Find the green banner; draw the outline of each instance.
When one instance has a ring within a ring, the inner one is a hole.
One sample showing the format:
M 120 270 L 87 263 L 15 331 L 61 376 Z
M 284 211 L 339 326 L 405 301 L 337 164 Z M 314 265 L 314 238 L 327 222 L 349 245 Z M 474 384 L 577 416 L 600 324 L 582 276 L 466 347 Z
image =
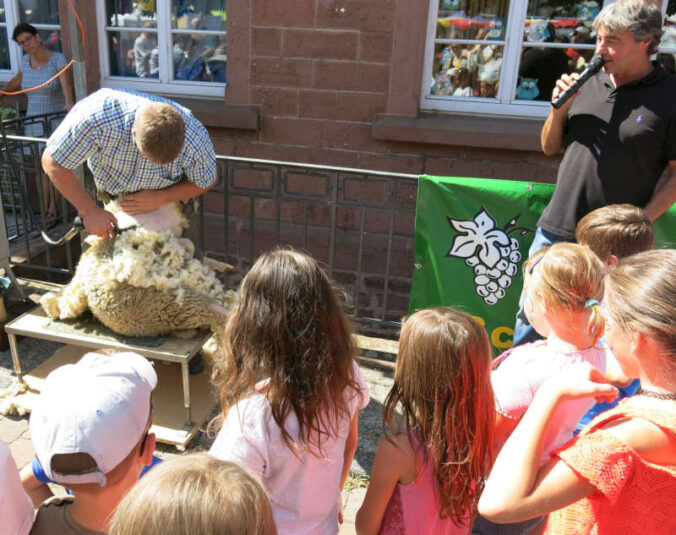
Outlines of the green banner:
M 513 327 L 522 285 L 522 265 L 534 236 L 538 220 L 554 190 L 554 185 L 540 183 L 477 178 L 421 176 L 419 180 L 415 228 L 415 263 L 409 308 L 410 313 L 425 307 L 445 305 L 453 306 L 474 315 L 485 326 L 495 353 L 500 352 L 512 345 Z M 676 240 L 676 206 L 672 208 L 655 223 L 657 247 L 674 247 Z

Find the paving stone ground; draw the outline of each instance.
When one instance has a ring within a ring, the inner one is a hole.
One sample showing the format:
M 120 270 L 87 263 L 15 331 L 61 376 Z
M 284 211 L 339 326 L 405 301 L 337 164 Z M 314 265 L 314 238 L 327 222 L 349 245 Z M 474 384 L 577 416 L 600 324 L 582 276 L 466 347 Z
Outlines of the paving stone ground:
M 381 426 L 382 404 L 392 384 L 392 373 L 387 370 L 374 369 L 369 367 L 360 367 L 370 389 L 371 399 L 367 407 L 360 413 L 359 434 L 359 441 L 351 471 L 357 476 L 370 475 L 375 451 L 382 435 Z M 19 469 L 30 462 L 34 454 L 28 430 L 28 415 L 22 416 L 0 416 L 0 439 L 8 445 Z M 60 344 L 34 339 L 25 338 L 19 342 L 19 350 L 24 373 L 28 372 L 48 358 L 59 348 Z M 343 492 L 344 523 L 340 530 L 340 535 L 350 535 L 355 533 L 354 519 L 365 494 L 366 488 L 352 488 Z M 11 386 L 14 376 L 10 350 L 0 351 L 0 392 Z M 200 432 L 190 444 L 188 450 L 193 451 L 207 450 L 215 438 L 204 432 Z M 157 455 L 165 460 L 181 454 L 174 446 L 158 444 Z M 58 486 L 53 489 L 58 492 Z

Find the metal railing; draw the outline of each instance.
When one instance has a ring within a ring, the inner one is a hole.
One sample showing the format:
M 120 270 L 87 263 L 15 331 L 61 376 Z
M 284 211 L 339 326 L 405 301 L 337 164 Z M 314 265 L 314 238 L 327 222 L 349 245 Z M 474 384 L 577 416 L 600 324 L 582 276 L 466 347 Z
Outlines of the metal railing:
M 325 265 L 327 272 L 346 291 L 350 311 L 367 333 L 393 335 L 407 311 L 414 257 L 414 228 L 417 176 L 366 170 L 244 158 L 217 156 L 219 184 L 201 198 L 199 247 L 208 256 L 223 260 L 235 267 L 226 278 L 227 286 L 234 289 L 259 254 L 276 246 L 290 246 L 306 251 Z M 47 278 L 52 272 L 73 273 L 72 249 L 67 245 L 65 258 L 57 265 L 49 248 L 41 246 L 41 262 L 35 262 L 31 256 L 36 247 L 32 238 L 31 208 L 25 208 L 21 195 L 10 200 L 17 208 L 8 212 L 21 220 L 10 237 L 10 244 L 23 240 L 27 255 L 20 265 L 42 271 Z M 39 155 L 46 140 L 7 133 L 4 142 L 31 146 L 31 158 L 22 157 L 15 183 L 26 184 L 34 175 L 40 214 L 43 210 Z M 63 223 L 72 220 L 72 206 L 59 212 Z
M 207 241 L 205 251 L 209 254 L 219 254 L 235 268 L 228 282 L 231 287 L 238 282 L 259 254 L 277 245 L 289 245 L 306 251 L 325 265 L 328 272 L 348 294 L 351 313 L 361 322 L 369 325 L 369 331 L 388 333 L 399 327 L 401 317 L 407 313 L 414 258 L 414 224 L 417 187 L 417 175 L 399 174 L 348 168 L 218 156 L 220 183 L 204 199 L 204 221 L 202 227 L 207 237 L 219 237 Z M 220 244 L 217 250 L 212 249 L 216 242 Z M 218 201 L 222 210 L 215 210 Z
M 74 209 L 58 193 L 42 171 L 40 157 L 46 141 L 44 137 L 34 137 L 25 133 L 41 135 L 46 132 L 51 132 L 65 116 L 65 112 L 54 113 L 8 120 L 0 121 L 0 190 L 4 211 L 6 232 L 12 255 L 22 268 L 35 272 L 36 277 L 41 271 L 50 281 L 54 272 L 65 276 L 73 273 L 75 254 L 71 243 L 53 250 L 47 247 L 40 238 L 40 231 L 53 229 L 57 234 L 72 220 Z

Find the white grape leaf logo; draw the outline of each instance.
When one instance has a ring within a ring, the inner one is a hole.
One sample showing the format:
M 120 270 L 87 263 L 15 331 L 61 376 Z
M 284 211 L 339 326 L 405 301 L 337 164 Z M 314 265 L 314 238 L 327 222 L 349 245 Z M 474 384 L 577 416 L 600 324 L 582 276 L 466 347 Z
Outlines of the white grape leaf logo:
M 525 235 L 533 230 L 522 227 L 516 227 L 521 214 L 516 215 L 502 228 L 496 228 L 496 220 L 483 207 L 474 218 L 469 220 L 459 220 L 447 217 L 450 224 L 459 234 L 455 236 L 450 250 L 446 255 L 465 259 L 466 264 L 473 269 L 475 277 L 476 292 L 489 305 L 495 305 L 505 294 L 518 270 L 518 265 L 522 258 L 519 248 L 519 241 L 509 234 Z

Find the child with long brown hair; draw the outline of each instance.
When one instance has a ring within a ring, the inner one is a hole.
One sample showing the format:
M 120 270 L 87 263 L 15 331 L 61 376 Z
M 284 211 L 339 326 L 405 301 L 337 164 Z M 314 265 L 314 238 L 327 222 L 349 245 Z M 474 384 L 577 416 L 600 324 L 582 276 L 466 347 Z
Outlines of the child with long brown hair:
M 210 451 L 211 456 L 245 465 L 261 478 L 270 496 L 279 535 L 294 533 L 337 533 L 340 513 L 340 492 L 347 477 L 357 444 L 358 412 L 369 402 L 368 389 L 354 360 L 356 352 L 351 329 L 335 289 L 316 261 L 307 255 L 290 250 L 276 250 L 260 256 L 242 281 L 239 291 L 239 301 L 228 317 L 223 335 L 223 358 L 215 363 L 214 379 L 218 389 L 222 411 L 222 426 Z
M 495 359 L 500 364 L 491 375 L 498 414 L 496 422 L 496 439 L 498 447 L 502 445 L 524 414 L 539 387 L 550 377 L 560 374 L 577 363 L 586 362 L 605 372 L 608 349 L 599 341 L 605 329 L 600 304 L 603 296 L 605 269 L 598 257 L 587 247 L 569 243 L 557 243 L 536 253 L 524 265 L 524 290 L 526 297 L 524 308 L 530 323 L 545 340 L 519 346 Z M 544 464 L 549 458 L 550 452 L 566 443 L 572 437 L 580 418 L 595 404 L 592 398 L 565 401 L 559 406 L 544 443 L 540 463 Z M 475 523 L 474 530 L 482 535 L 502 533 L 526 534 L 541 520 L 536 518 L 523 523 L 506 526 L 498 526 L 479 516 Z
M 493 445 L 494 403 L 490 380 L 491 351 L 485 330 L 468 314 L 448 308 L 439 307 L 419 311 L 406 320 L 402 329 L 393 386 L 385 401 L 383 421 L 387 434 L 378 447 L 372 471 L 371 481 L 363 504 L 357 515 L 356 526 L 358 534 L 466 534 L 470 531 L 472 514 L 483 487 L 483 478 L 490 466 Z M 403 412 L 403 418 L 398 421 L 397 410 Z

